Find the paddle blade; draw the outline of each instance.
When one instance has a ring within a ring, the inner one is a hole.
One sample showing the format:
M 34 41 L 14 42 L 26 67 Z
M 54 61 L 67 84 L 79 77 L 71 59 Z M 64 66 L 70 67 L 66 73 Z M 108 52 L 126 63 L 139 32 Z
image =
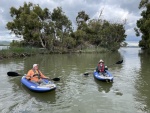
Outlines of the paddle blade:
M 122 60 L 117 62 L 116 63 L 116 64 L 120 64 L 124 61 Z
M 90 74 L 87 72 L 84 73 L 85 77 L 86 76 Z
M 51 80 L 56 81 L 60 81 L 60 78 L 54 78 Z
M 16 72 L 7 72 L 7 75 L 10 76 L 14 77 L 17 76 L 22 76 Z

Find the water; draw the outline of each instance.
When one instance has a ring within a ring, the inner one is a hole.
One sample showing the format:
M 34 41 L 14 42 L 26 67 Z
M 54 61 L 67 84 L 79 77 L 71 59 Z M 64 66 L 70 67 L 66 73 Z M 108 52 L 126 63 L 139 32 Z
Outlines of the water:
M 7 49 L 10 47 L 8 46 L 0 46 L 0 50 Z
M 139 41 L 126 41 L 127 45 L 127 46 L 131 47 L 130 46 L 134 47 L 138 47 L 139 45 Z
M 51 55 L 39 55 L 26 58 L 18 59 L 14 59 L 4 60 L 0 62 L 0 72 L 1 76 L 0 85 L 0 109 L 1 113 L 36 113 L 34 112 L 43 113 L 150 113 L 150 93 L 149 89 L 150 73 L 149 68 L 150 60 L 149 56 L 145 55 L 140 55 L 140 48 L 120 48 L 119 52 L 103 54 L 65 54 L 61 55 L 57 54 Z M 43 93 L 36 93 L 29 90 L 24 86 L 20 82 L 21 77 L 8 77 L 6 73 L 9 71 L 14 71 L 19 73 L 23 75 L 25 73 L 30 69 L 34 63 L 38 63 L 41 71 L 47 76 L 52 78 L 57 77 L 61 79 L 59 82 L 55 82 L 57 89 L 49 92 Z M 99 59 L 103 59 L 108 67 L 110 72 L 114 75 L 114 83 L 109 83 L 98 81 L 94 79 L 92 73 L 87 77 L 82 75 L 86 72 L 92 72 L 95 68 L 99 60 Z M 112 65 L 123 58 L 124 62 L 122 64 Z

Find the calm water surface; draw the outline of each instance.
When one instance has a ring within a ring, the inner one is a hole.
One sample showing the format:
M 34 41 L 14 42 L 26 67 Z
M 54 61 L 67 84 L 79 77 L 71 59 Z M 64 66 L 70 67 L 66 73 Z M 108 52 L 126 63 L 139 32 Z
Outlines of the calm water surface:
M 31 57 L 20 59 L 12 59 L 0 61 L 0 72 L 1 76 L 0 83 L 0 109 L 1 113 L 150 113 L 150 93 L 149 89 L 150 83 L 150 73 L 149 69 L 150 65 L 150 57 L 147 55 L 140 55 L 140 48 L 121 48 L 118 52 L 114 53 L 100 54 L 69 54 L 61 55 L 57 54 L 53 55 L 39 55 Z M 22 85 L 20 81 L 21 77 L 8 77 L 7 74 L 8 71 L 14 71 L 19 73 L 23 75 L 25 73 L 30 69 L 34 63 L 38 63 L 42 72 L 46 75 L 52 78 L 56 77 L 60 77 L 60 81 L 54 83 L 57 85 L 57 89 L 46 93 L 36 93 L 29 90 Z M 114 75 L 114 83 L 109 83 L 98 81 L 94 79 L 92 73 L 88 77 L 83 75 L 83 73 L 88 72 L 93 72 L 97 64 L 100 59 L 103 59 L 108 67 L 110 72 Z M 122 59 L 125 61 L 119 65 L 111 65 Z

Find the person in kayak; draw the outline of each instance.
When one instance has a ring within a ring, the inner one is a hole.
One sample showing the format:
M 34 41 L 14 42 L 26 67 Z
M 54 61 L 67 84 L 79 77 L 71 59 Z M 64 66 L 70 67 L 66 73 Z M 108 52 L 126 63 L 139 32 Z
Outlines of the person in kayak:
M 105 67 L 104 62 L 101 58 L 97 66 L 96 70 L 98 73 L 102 73 L 105 77 L 106 76 L 105 73 Z
M 33 68 L 29 70 L 26 76 L 26 79 L 30 80 L 35 83 L 42 84 L 40 83 L 46 84 L 42 79 L 42 78 L 49 79 L 49 77 L 47 77 L 39 70 L 38 65 L 39 64 L 33 64 Z

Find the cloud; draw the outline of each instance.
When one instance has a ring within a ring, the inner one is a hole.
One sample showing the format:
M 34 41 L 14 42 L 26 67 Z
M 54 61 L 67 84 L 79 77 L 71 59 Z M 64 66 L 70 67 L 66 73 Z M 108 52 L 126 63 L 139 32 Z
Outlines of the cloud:
M 120 21 L 122 21 L 126 19 L 127 19 L 127 18 L 129 14 L 129 12 L 128 11 L 123 9 L 119 6 L 115 5 L 111 6 L 109 5 L 105 5 L 103 9 L 102 10 L 103 10 L 102 17 L 102 18 L 107 20 L 110 21 L 117 21 L 115 22 Z M 98 9 L 100 10 L 102 9 Z
M 62 9 L 66 15 L 72 22 L 73 26 L 77 25 L 76 24 L 76 16 L 77 16 L 79 11 L 85 11 L 85 13 L 89 15 L 90 19 L 97 18 L 98 18 L 101 10 L 103 10 L 103 12 L 101 18 L 104 19 L 114 22 L 121 22 L 125 19 L 127 19 L 127 23 L 125 27 L 126 29 L 126 33 L 128 36 L 129 37 L 133 37 L 135 33 L 134 32 L 132 29 L 136 26 L 136 22 L 140 17 L 140 11 L 138 8 L 138 6 L 141 0 L 132 0 L 128 1 L 124 0 L 77 0 L 79 1 L 75 0 L 6 0 L 1 0 L 0 3 L 0 24 L 1 22 L 0 29 L 0 37 L 4 37 L 6 39 L 12 39 L 12 37 L 9 33 L 9 32 L 6 28 L 7 21 L 8 22 L 12 20 L 12 19 L 9 12 L 11 7 L 20 8 L 18 7 L 23 6 L 24 2 L 31 2 L 34 4 L 38 4 L 43 8 L 48 8 L 51 12 L 54 8 L 58 7 L 62 7 Z

